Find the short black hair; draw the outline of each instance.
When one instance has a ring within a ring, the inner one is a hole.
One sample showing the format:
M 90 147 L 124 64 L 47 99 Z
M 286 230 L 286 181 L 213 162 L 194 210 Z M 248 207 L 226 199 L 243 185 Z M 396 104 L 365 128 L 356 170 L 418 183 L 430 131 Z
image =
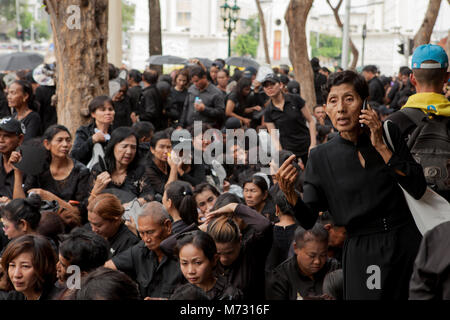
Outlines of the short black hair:
M 154 125 L 150 122 L 146 121 L 140 121 L 133 124 L 132 127 L 137 135 L 139 139 L 139 140 L 143 138 L 144 137 L 148 138 L 155 130 L 155 129 Z
M 190 70 L 190 77 L 191 79 L 195 76 L 199 77 L 197 78 L 202 78 L 206 77 L 206 72 L 200 67 L 195 67 Z
M 103 267 L 99 267 L 84 277 L 81 283 L 80 289 L 75 291 L 73 297 L 74 300 L 139 300 L 140 298 L 138 287 L 136 283 L 131 280 L 131 278 L 121 271 L 111 269 Z
M 369 72 L 375 74 L 378 72 L 378 68 L 374 65 L 369 65 L 365 66 L 362 70 L 362 72 Z
M 301 249 L 307 242 L 312 241 L 316 241 L 326 243 L 328 244 L 328 239 L 329 235 L 327 230 L 321 225 L 321 224 L 317 223 L 311 229 L 307 230 L 300 226 L 298 226 L 295 232 L 294 237 L 295 242 L 298 249 Z
M 88 106 L 89 112 L 90 114 L 95 113 L 95 111 L 99 108 L 104 106 L 104 104 L 108 102 L 114 109 L 114 105 L 112 100 L 109 96 L 103 95 L 104 96 L 99 96 L 94 98 L 89 104 Z
M 169 300 L 188 300 L 205 301 L 210 300 L 206 294 L 204 290 L 197 286 L 190 283 L 186 283 L 177 287 L 169 298 Z
M 72 230 L 69 234 L 65 235 L 59 248 L 59 252 L 65 259 L 69 261 L 71 265 L 77 265 L 81 271 L 89 272 L 103 265 L 109 259 L 109 244 L 104 238 L 92 231 L 78 227 Z
M 148 83 L 154 85 L 152 84 L 156 84 L 158 80 L 158 72 L 155 70 L 150 69 L 150 70 L 145 71 L 143 74 L 143 80 Z
M 16 199 L 12 200 L 3 208 L 1 212 L 1 216 L 12 222 L 16 228 L 21 221 L 21 220 L 25 220 L 29 225 L 32 230 L 36 230 L 39 224 L 41 217 L 40 209 L 41 205 L 41 198 L 37 195 L 33 195 L 29 197 L 24 199 Z
M 369 97 L 369 90 L 368 85 L 365 79 L 361 75 L 354 72 L 350 70 L 345 70 L 345 71 L 334 73 L 330 75 L 325 86 L 322 88 L 323 94 L 327 101 L 330 90 L 332 87 L 347 83 L 348 84 L 352 84 L 355 90 L 363 101 Z
M 412 70 L 407 66 L 402 66 L 401 68 L 400 66 L 399 72 L 401 75 L 405 75 L 409 76 L 412 72 Z
M 139 71 L 135 69 L 131 69 L 129 73 L 129 78 L 133 80 L 134 82 L 139 83 L 142 81 L 142 73 Z
M 108 64 L 109 80 L 117 79 L 116 78 L 118 77 L 119 73 L 118 69 L 111 63 Z

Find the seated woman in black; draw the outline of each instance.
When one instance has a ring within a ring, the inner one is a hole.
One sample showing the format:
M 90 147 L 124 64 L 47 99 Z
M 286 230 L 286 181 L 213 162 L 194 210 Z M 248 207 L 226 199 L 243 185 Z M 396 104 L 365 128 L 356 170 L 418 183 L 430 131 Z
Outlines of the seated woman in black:
M 112 125 L 114 121 L 115 114 L 113 102 L 108 96 L 100 96 L 93 99 L 88 106 L 90 114 L 93 120 L 89 125 L 81 126 L 76 132 L 74 144 L 71 156 L 75 159 L 87 165 L 91 159 L 93 154 L 93 148 L 96 143 L 100 143 L 104 149 L 107 143 L 110 139 L 110 134 L 112 130 Z
M 16 80 L 9 86 L 7 98 L 9 108 L 14 108 L 15 112 L 13 115 L 15 119 L 19 120 L 24 126 L 26 130 L 24 130 L 24 139 L 25 141 L 41 135 L 41 120 L 39 114 L 35 111 L 36 107 L 34 103 L 34 96 L 32 86 L 26 81 Z
M 138 139 L 133 129 L 129 127 L 121 127 L 116 129 L 112 132 L 111 139 L 105 151 L 105 157 L 106 171 L 104 171 L 99 162 L 91 169 L 91 175 L 89 184 L 92 188 L 90 199 L 100 194 L 103 190 L 112 188 L 121 190 L 129 193 L 139 199 L 141 203 L 147 201 L 152 201 L 154 193 L 147 175 L 145 173 L 145 168 L 139 165 L 136 153 L 138 146 Z
M 164 193 L 165 186 L 174 181 L 178 180 L 178 168 L 176 163 L 172 160 L 170 156 L 172 149 L 171 136 L 165 131 L 158 131 L 152 138 L 150 144 L 150 150 L 151 152 L 146 171 L 149 177 L 151 185 L 156 194 L 160 194 L 161 198 Z
M 226 103 L 226 117 L 234 117 L 240 120 L 243 126 L 256 128 L 258 122 L 252 121 L 253 115 L 262 110 L 261 106 L 256 105 L 257 102 L 251 90 L 252 81 L 248 78 L 243 78 L 238 81 L 236 86 L 230 94 Z
M 254 209 L 258 212 L 262 214 L 272 222 L 278 220 L 275 215 L 275 206 L 273 201 L 268 191 L 269 189 L 268 184 L 269 180 L 266 181 L 264 177 L 258 174 L 254 174 L 246 179 L 243 185 L 243 192 L 244 198 L 246 205 Z
M 48 164 L 45 169 L 41 174 L 33 176 L 27 175 L 23 189 L 22 187 L 22 173 L 16 168 L 15 190 L 18 190 L 18 198 L 25 198 L 25 193 L 33 193 L 37 194 L 44 200 L 52 201 L 56 199 L 60 208 L 58 212 L 68 228 L 71 228 L 78 225 L 87 218 L 86 209 L 88 193 L 88 187 L 89 171 L 83 164 L 69 156 L 72 145 L 72 138 L 70 133 L 67 128 L 61 125 L 53 125 L 48 128 L 43 136 L 43 145 L 48 151 Z

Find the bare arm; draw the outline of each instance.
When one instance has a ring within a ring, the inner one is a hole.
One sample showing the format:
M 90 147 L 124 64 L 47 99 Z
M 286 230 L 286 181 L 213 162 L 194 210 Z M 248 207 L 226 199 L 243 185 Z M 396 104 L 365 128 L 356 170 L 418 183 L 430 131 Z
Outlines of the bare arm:
M 279 133 L 278 135 L 274 124 L 270 122 L 266 122 L 265 124 L 268 130 L 271 137 L 272 142 L 276 149 L 277 150 L 281 150 L 281 146 L 279 140 Z

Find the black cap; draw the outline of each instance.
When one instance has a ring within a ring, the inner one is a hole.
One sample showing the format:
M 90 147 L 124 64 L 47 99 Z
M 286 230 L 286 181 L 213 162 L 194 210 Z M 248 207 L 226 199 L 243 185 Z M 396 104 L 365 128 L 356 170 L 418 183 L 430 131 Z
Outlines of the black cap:
M 294 94 L 300 94 L 300 83 L 295 80 L 291 80 L 287 85 L 287 89 L 289 93 Z
M 276 83 L 280 83 L 280 79 L 279 78 L 276 74 L 272 73 L 268 74 L 267 74 L 261 83 L 262 83 L 263 87 L 266 82 Z
M 6 117 L 0 120 L 0 130 L 3 130 L 7 132 L 17 134 L 15 135 L 25 134 L 26 130 L 24 124 L 14 118 L 10 117 Z

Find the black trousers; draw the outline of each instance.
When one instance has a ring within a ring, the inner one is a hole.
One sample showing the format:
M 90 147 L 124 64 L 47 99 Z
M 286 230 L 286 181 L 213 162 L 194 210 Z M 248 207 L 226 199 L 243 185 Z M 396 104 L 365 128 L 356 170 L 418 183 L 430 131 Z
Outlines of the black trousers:
M 422 237 L 414 222 L 412 215 L 407 220 L 393 227 L 387 226 L 375 233 L 373 228 L 370 233 L 360 232 L 356 228 L 354 232 L 350 232 L 344 246 L 343 262 L 344 282 L 344 294 L 345 300 L 407 300 L 408 296 L 410 279 L 412 274 L 414 261 L 416 257 Z

